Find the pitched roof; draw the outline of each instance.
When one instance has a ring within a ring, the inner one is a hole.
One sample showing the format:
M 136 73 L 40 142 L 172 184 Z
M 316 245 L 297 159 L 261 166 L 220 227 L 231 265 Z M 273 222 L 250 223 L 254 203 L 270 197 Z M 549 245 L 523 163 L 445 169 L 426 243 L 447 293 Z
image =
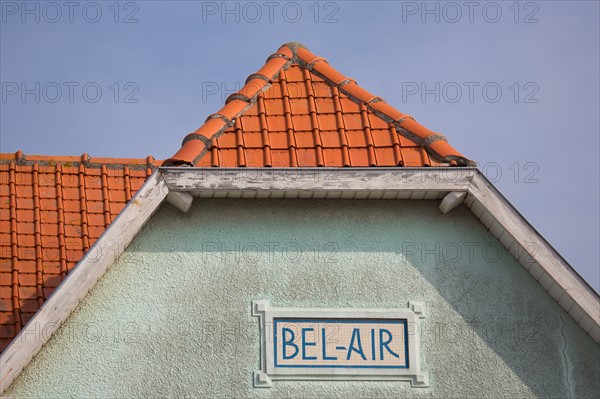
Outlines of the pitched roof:
M 85 154 L 79 157 L 26 156 L 20 151 L 13 154 L 0 154 L 0 352 L 6 347 L 99 237 L 140 188 L 146 179 L 160 163 L 151 157 L 144 159 L 92 158 Z
M 398 111 L 382 99 L 359 87 L 355 81 L 338 72 L 323 58 L 316 56 L 299 43 L 287 43 L 271 56 L 260 70 L 247 78 L 245 86 L 238 92 L 229 96 L 224 107 L 218 112 L 209 116 L 203 126 L 185 137 L 181 149 L 172 157 L 164 162 L 164 166 L 229 167 L 280 167 L 405 166 L 409 167 L 436 166 L 474 166 L 473 162 L 466 158 L 451 146 L 441 134 L 435 133 L 418 123 L 409 115 Z

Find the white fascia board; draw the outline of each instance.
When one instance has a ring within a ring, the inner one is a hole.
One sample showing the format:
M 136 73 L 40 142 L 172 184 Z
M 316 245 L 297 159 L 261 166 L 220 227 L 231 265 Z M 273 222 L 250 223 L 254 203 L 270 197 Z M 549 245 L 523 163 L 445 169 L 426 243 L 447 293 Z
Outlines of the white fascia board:
M 336 191 L 341 192 L 400 191 L 435 192 L 466 191 L 473 177 L 477 171 L 476 168 L 431 168 L 293 168 L 200 168 L 169 167 L 160 169 L 170 189 L 174 191 L 185 191 L 193 193 L 208 191 L 250 192 L 254 191 L 269 192 L 279 192 L 283 191 L 316 194 L 320 192 Z
M 148 179 L 123 210 L 87 252 L 43 305 L 3 352 L 0 357 L 0 396 L 65 320 L 72 311 L 107 270 L 118 258 L 164 200 L 168 193 L 168 188 L 159 171 L 155 171 Z

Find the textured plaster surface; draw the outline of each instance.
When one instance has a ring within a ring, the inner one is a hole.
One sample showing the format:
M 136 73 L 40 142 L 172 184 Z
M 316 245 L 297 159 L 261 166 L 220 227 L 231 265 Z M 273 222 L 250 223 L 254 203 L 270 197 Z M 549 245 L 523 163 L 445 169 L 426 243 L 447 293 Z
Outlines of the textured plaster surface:
M 597 398 L 600 391 L 600 349 L 462 205 L 445 216 L 437 209 L 438 201 L 245 200 L 196 200 L 187 215 L 165 203 L 130 246 L 4 394 L 15 397 L 143 397 L 370 398 L 393 397 L 420 398 L 527 398 Z M 252 299 L 268 299 L 275 306 L 338 307 L 405 307 L 408 301 L 425 301 L 429 310 L 422 331 L 422 368 L 430 373 L 430 388 L 412 388 L 408 382 L 276 381 L 271 389 L 252 387 L 252 372 L 259 368 L 259 320 L 251 315 Z

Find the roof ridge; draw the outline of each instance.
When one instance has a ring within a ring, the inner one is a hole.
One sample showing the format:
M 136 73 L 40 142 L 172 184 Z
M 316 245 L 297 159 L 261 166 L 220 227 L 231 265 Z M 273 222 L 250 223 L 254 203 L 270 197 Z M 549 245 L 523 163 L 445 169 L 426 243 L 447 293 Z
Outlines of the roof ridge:
M 143 169 L 148 168 L 155 169 L 161 165 L 162 161 L 156 159 L 150 155 L 144 158 L 123 158 L 101 157 L 91 157 L 88 153 L 84 153 L 80 156 L 64 156 L 42 155 L 33 154 L 31 155 L 24 154 L 21 149 L 13 153 L 0 153 L 0 164 L 7 164 L 13 162 L 17 165 L 22 166 L 30 166 L 34 164 L 45 166 L 53 166 L 59 164 L 73 166 L 83 165 L 89 168 L 100 168 L 105 165 L 108 169 L 120 168 L 126 165 L 135 169 Z
M 264 66 L 255 73 L 248 76 L 244 86 L 239 91 L 228 96 L 223 107 L 217 112 L 209 116 L 200 128 L 186 136 L 179 151 L 170 158 L 163 162 L 163 166 L 195 166 L 211 147 L 211 143 L 222 135 L 226 130 L 234 125 L 235 119 L 241 116 L 256 103 L 259 95 L 269 89 L 282 70 L 288 69 L 291 65 L 296 64 L 320 77 L 356 102 L 365 104 L 368 110 L 395 128 L 397 133 L 423 147 L 430 155 L 452 166 L 475 166 L 474 162 L 465 157 L 450 145 L 444 135 L 432 131 L 417 122 L 411 115 L 402 113 L 386 103 L 381 97 L 376 96 L 359 86 L 356 81 L 344 75 L 329 65 L 327 60 L 310 52 L 307 47 L 297 42 L 290 42 L 283 45 L 273 54 L 268 57 Z

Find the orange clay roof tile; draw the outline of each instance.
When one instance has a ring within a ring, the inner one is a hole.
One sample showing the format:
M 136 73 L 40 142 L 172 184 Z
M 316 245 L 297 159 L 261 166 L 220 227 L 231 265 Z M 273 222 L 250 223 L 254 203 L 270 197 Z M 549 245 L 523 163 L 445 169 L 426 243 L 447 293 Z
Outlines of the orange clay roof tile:
M 161 162 L 151 157 L 144 159 L 93 158 L 87 154 L 77 157 L 58 157 L 34 155 L 25 155 L 20 151 L 11 154 L 5 153 L 0 154 L 0 352 L 5 348 L 81 258 L 100 236 L 141 186 L 143 182 Z
M 414 120 L 410 115 L 402 113 L 330 66 L 327 60 L 314 54 L 299 43 L 287 43 L 271 56 L 259 71 L 249 76 L 244 87 L 238 92 L 230 95 L 222 109 L 208 118 L 205 124 L 195 132 L 186 136 L 180 150 L 163 164 L 163 166 L 230 167 L 365 166 L 473 166 L 473 162 L 454 149 L 441 134 L 431 131 Z

